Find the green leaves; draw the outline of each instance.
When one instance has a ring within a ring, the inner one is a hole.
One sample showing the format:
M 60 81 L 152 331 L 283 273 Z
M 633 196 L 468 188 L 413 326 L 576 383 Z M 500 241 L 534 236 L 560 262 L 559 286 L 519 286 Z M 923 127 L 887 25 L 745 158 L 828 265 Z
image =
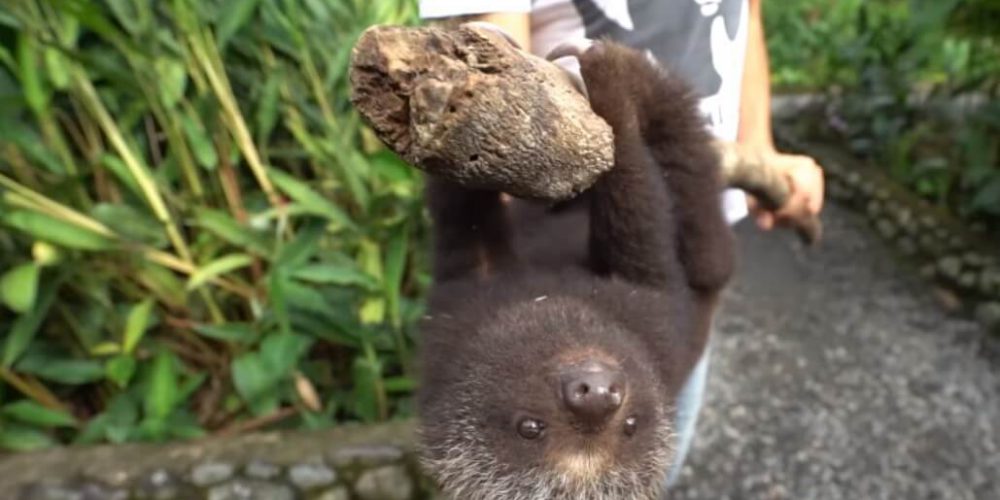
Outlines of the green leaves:
M 36 301 L 39 273 L 39 266 L 34 263 L 26 263 L 18 266 L 4 273 L 0 279 L 0 298 L 7 307 L 18 313 L 24 313 L 30 310 Z
M 65 412 L 53 410 L 42 406 L 30 400 L 22 400 L 17 402 L 9 404 L 0 408 L 0 417 L 9 418 L 27 424 L 43 427 L 72 427 L 77 425 L 76 420 L 70 415 Z
M 216 37 L 220 46 L 224 47 L 232 36 L 249 21 L 261 0 L 226 0 L 220 10 L 219 20 L 216 31 Z
M 193 290 L 212 279 L 218 276 L 249 265 L 254 261 L 252 256 L 244 254 L 231 254 L 219 258 L 203 266 L 191 275 L 187 285 L 187 290 Z
M 18 452 L 31 451 L 49 447 L 55 444 L 54 439 L 47 433 L 34 427 L 8 423 L 0 427 L 0 449 L 8 450 Z
M 382 380 L 382 364 L 376 359 L 360 357 L 354 360 L 351 373 L 354 381 L 354 389 L 352 393 L 353 407 L 355 413 L 365 422 L 373 422 L 385 418 L 387 410 L 385 390 Z
M 121 388 L 127 387 L 136 371 L 137 365 L 135 358 L 129 355 L 118 355 L 109 359 L 105 364 L 105 377 L 116 385 Z
M 353 223 L 345 212 L 328 200 L 311 189 L 307 184 L 280 170 L 271 169 L 269 173 L 277 186 L 310 213 L 322 216 L 341 227 L 352 227 Z
M 36 212 L 19 210 L 0 215 L 0 220 L 9 227 L 23 232 L 34 237 L 66 248 L 95 251 L 112 249 L 113 243 L 106 237 L 76 225 Z
M 92 360 L 48 359 L 44 361 L 32 357 L 30 362 L 22 362 L 17 365 L 17 371 L 37 376 L 48 381 L 71 385 L 80 385 L 97 381 L 102 379 L 104 375 L 104 369 L 99 362 Z
M 307 351 L 313 342 L 307 338 L 296 334 L 278 334 L 272 335 L 265 339 L 260 348 L 260 355 L 265 365 L 274 371 L 277 377 L 283 378 L 289 376 L 298 363 L 300 359 Z
M 49 102 L 49 93 L 40 75 L 40 61 L 38 56 L 37 41 L 25 33 L 20 33 L 17 39 L 17 58 L 19 66 L 19 77 L 23 89 L 25 101 L 34 112 L 42 112 Z
M 70 68 L 69 63 L 65 56 L 58 50 L 51 48 L 47 48 L 44 52 L 44 61 L 46 70 L 49 78 L 56 89 L 65 90 L 69 87 L 69 74 Z
M 178 402 L 178 384 L 176 370 L 176 357 L 169 351 L 162 350 L 154 357 L 145 404 L 146 415 L 156 419 L 166 419 L 172 412 Z
M 362 271 L 352 264 L 310 264 L 297 268 L 291 275 L 298 280 L 310 283 L 319 284 L 347 286 L 357 286 L 370 291 L 378 291 L 380 284 L 376 278 Z
M 255 415 L 263 415 L 275 410 L 283 396 L 288 396 L 290 387 L 285 387 L 283 392 L 281 384 L 290 381 L 294 369 L 311 344 L 310 340 L 300 335 L 292 334 L 272 334 L 265 339 L 258 352 L 250 353 L 239 358 L 233 363 L 232 377 L 238 393 Z
M 979 210 L 983 212 L 990 213 L 996 216 L 1000 216 L 1000 173 L 995 173 L 992 179 L 983 186 L 979 187 L 968 206 L 974 210 Z
M 384 290 L 386 297 L 387 305 L 393 326 L 397 328 L 401 327 L 400 302 L 400 296 L 407 255 L 407 225 L 400 225 L 391 237 L 387 249 L 384 267 L 385 271 Z
M 219 160 L 215 149 L 215 145 L 212 141 L 209 133 L 202 124 L 199 119 L 190 112 L 180 115 L 182 127 L 196 159 L 200 166 L 208 170 L 214 170 Z
M 181 61 L 165 57 L 160 57 L 154 61 L 153 66 L 158 78 L 160 97 L 164 105 L 168 108 L 174 107 L 183 97 L 186 89 L 187 79 L 186 69 Z
M 262 415 L 272 412 L 277 408 L 279 401 L 279 395 L 276 389 L 277 380 L 267 372 L 267 367 L 259 355 L 254 353 L 245 355 L 235 360 L 232 364 L 232 379 L 238 393 L 248 406 L 253 415 Z
M 334 425 L 334 419 L 386 419 L 410 389 L 404 383 L 385 389 L 385 379 L 405 380 L 410 348 L 406 332 L 417 316 L 400 313 L 425 287 L 410 268 L 425 247 L 419 174 L 383 149 L 363 127 L 347 100 L 347 67 L 353 40 L 368 24 L 414 19 L 411 1 L 390 0 L 377 7 L 297 0 L 109 1 L 66 0 L 39 16 L 21 8 L 0 12 L 0 24 L 13 35 L 0 40 L 0 314 L 0 366 L 27 402 L 0 408 L 0 448 L 33 449 L 66 440 L 87 443 L 186 438 L 218 430 L 201 428 L 198 422 L 226 423 L 268 413 L 280 407 L 308 408 L 307 426 Z M 86 414 L 89 419 L 79 430 L 70 417 Z M 314 344 L 324 361 L 308 359 Z M 301 396 L 314 388 L 323 398 Z
M 995 1 L 919 0 L 888 2 L 841 1 L 823 5 L 815 0 L 791 0 L 764 5 L 774 83 L 792 90 L 826 91 L 835 89 L 836 98 L 832 99 L 836 130 L 814 113 L 802 114 L 800 128 L 819 132 L 809 139 L 840 142 L 922 198 L 973 223 L 980 223 L 993 230 L 1000 216 L 1000 182 L 990 181 L 1000 176 L 1000 107 L 995 103 L 1000 82 L 1000 45 L 993 29 L 988 37 L 973 26 L 997 24 L 987 11 L 998 12 Z M 979 106 L 954 114 L 955 103 L 974 95 L 991 95 Z M 916 92 L 928 99 L 912 99 Z
M 239 223 L 226 213 L 219 210 L 209 209 L 200 209 L 195 216 L 196 224 L 228 243 L 252 253 L 260 255 L 265 255 L 270 253 L 269 243 L 266 237 L 250 228 Z
M 30 345 L 37 331 L 55 299 L 58 290 L 64 279 L 60 276 L 43 284 L 41 293 L 33 308 L 18 317 L 14 322 L 9 331 L 6 332 L 5 339 L 0 367 L 7 368 L 14 364 Z
M 257 108 L 255 116 L 256 134 L 259 139 L 263 140 L 267 138 L 273 130 L 277 122 L 279 116 L 278 107 L 282 80 L 279 72 L 269 74 L 261 92 L 260 101 Z
M 116 233 L 127 239 L 137 242 L 145 243 L 158 248 L 166 245 L 167 239 L 161 223 L 144 211 L 140 211 L 134 207 L 122 204 L 101 203 L 95 206 L 91 212 L 94 218 L 108 226 L 115 228 Z
M 142 338 L 145 334 L 150 322 L 150 317 L 154 303 L 152 299 L 147 299 L 132 307 L 127 317 L 125 330 L 122 345 L 122 351 L 126 354 L 131 355 Z
M 260 333 L 251 324 L 234 322 L 221 325 L 199 325 L 195 326 L 195 331 L 207 337 L 226 342 L 238 344 L 249 344 L 255 342 Z
M 303 227 L 295 238 L 281 247 L 274 257 L 275 269 L 283 272 L 292 269 L 296 268 L 303 264 L 314 255 L 319 249 L 319 244 L 321 239 L 325 233 L 325 225 L 310 221 Z

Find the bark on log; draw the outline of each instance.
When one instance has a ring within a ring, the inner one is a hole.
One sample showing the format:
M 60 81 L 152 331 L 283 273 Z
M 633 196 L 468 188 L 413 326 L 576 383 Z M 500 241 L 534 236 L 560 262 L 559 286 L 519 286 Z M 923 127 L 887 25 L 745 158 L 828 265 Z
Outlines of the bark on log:
M 352 102 L 378 135 L 391 148 L 414 166 L 469 187 L 499 190 L 523 198 L 550 200 L 567 199 L 591 186 L 601 174 L 613 166 L 613 135 L 610 127 L 592 111 L 586 98 L 577 91 L 560 67 L 515 48 L 496 32 L 472 26 L 408 28 L 376 25 L 363 33 L 352 53 L 351 70 Z M 758 198 L 766 208 L 782 207 L 789 198 L 789 184 L 772 159 L 752 156 L 733 143 L 716 142 L 726 185 L 743 188 Z M 821 223 L 815 215 L 791 222 L 802 239 L 812 244 L 820 239 Z
M 501 190 L 523 198 L 557 200 L 569 198 L 585 189 L 613 165 L 613 137 L 610 127 L 591 110 L 588 101 L 571 85 L 559 68 L 543 59 L 519 51 L 492 31 L 471 27 L 448 30 L 432 28 L 373 27 L 364 33 L 353 50 L 351 67 L 352 101 L 380 138 L 407 161 L 430 173 L 448 178 L 467 186 Z

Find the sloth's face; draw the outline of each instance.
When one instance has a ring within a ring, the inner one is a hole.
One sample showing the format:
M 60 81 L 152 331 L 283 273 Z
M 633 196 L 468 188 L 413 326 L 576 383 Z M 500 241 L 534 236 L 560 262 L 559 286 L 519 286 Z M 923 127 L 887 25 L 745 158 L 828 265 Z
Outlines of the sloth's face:
M 463 368 L 426 390 L 441 393 L 424 397 L 420 414 L 424 465 L 446 494 L 455 499 L 524 500 L 653 500 L 659 496 L 672 453 L 672 431 L 666 401 L 670 401 L 640 347 L 618 327 L 559 303 L 550 308 L 530 306 L 534 311 L 511 311 L 514 331 L 483 330 L 469 340 L 455 360 Z M 502 346 L 489 341 L 502 337 Z M 543 319 L 533 322 L 524 315 Z

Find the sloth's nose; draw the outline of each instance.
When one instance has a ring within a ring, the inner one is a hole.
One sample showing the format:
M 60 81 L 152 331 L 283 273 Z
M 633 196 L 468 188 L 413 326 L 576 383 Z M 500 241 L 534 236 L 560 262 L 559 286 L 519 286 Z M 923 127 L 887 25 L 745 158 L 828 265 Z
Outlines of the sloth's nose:
M 625 374 L 617 369 L 595 361 L 588 361 L 573 366 L 561 372 L 560 376 L 561 386 L 561 396 L 566 407 L 580 422 L 590 427 L 599 427 L 609 420 L 621 406 L 627 391 Z

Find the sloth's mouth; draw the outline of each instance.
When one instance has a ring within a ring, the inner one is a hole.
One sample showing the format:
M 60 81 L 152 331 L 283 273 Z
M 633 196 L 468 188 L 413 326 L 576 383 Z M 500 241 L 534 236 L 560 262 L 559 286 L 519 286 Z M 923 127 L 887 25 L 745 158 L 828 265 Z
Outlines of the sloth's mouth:
M 555 468 L 560 474 L 574 482 L 589 482 L 597 480 L 606 473 L 610 465 L 610 460 L 607 454 L 599 452 L 576 452 L 564 454 L 555 460 Z

